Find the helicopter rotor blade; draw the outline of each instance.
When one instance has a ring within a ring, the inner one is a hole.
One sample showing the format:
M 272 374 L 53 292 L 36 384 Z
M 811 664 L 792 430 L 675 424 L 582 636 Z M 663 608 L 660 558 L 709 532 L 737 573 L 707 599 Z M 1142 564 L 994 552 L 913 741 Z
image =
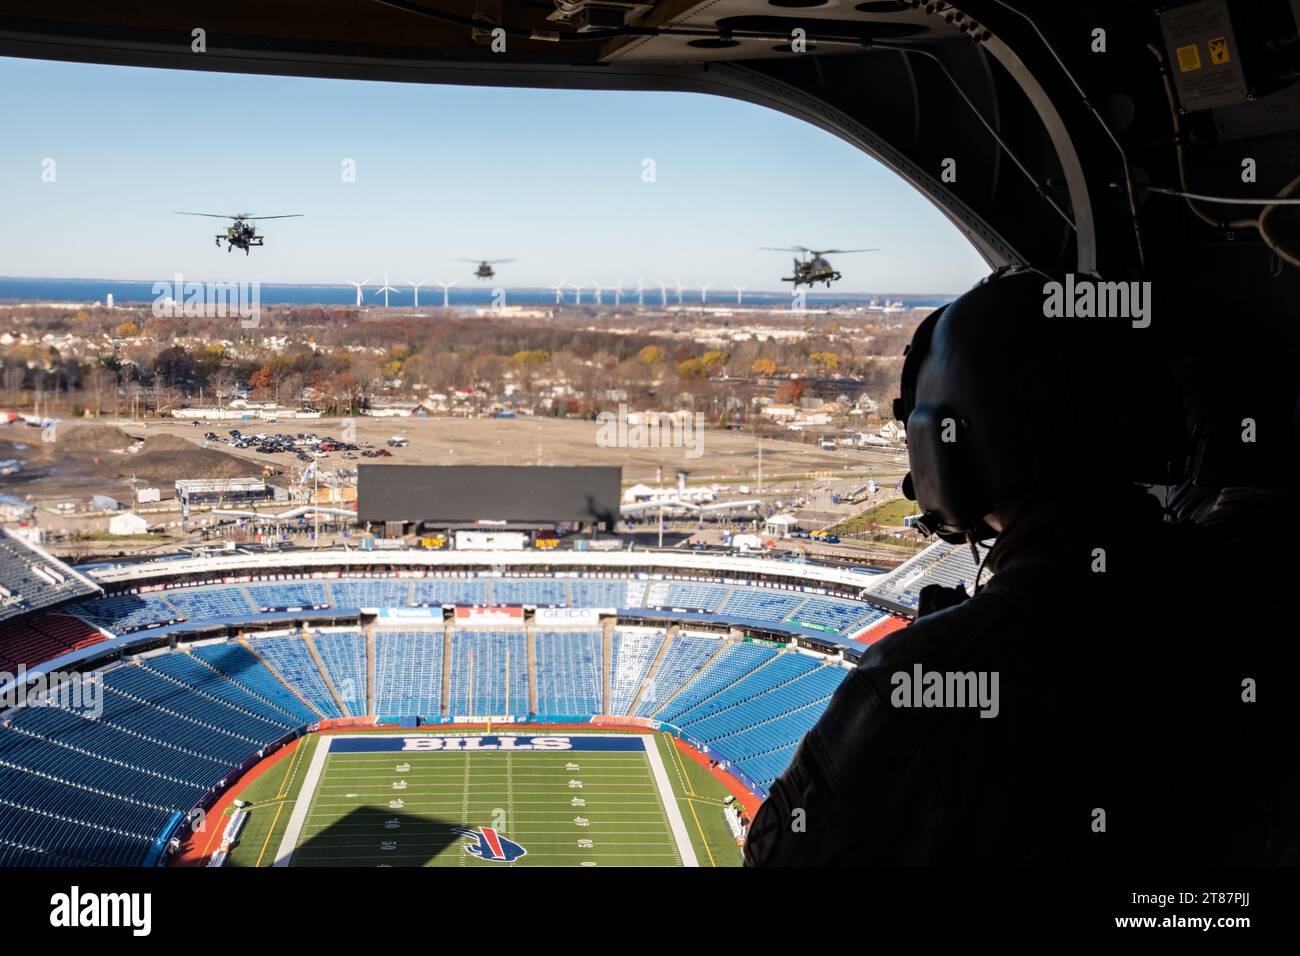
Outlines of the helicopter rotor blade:
M 818 256 L 832 254 L 844 254 L 859 253 L 875 251 L 880 251 L 879 248 L 869 248 L 865 249 L 831 249 L 818 251 L 810 250 L 814 256 Z
M 246 218 L 236 215 L 210 214 L 205 213 L 189 212 L 176 211 L 174 214 L 197 216 L 235 220 L 235 219 Z
M 303 217 L 306 214 L 288 214 L 286 215 L 264 216 L 244 216 L 240 217 L 248 220 L 255 221 L 274 219 Z

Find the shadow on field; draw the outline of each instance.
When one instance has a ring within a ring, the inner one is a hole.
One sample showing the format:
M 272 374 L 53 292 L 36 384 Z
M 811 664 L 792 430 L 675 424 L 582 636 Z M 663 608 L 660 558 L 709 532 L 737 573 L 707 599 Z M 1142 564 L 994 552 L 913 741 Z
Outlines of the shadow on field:
M 466 838 L 451 831 L 460 823 L 407 814 L 384 808 L 361 806 L 300 844 L 293 854 L 291 865 L 331 867 L 364 866 L 419 867 L 439 856 L 463 853 Z

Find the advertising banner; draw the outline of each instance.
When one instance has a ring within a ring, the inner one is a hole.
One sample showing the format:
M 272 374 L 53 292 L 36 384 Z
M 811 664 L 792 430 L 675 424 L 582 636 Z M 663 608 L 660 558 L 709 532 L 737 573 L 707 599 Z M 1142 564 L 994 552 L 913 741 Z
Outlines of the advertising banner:
M 535 613 L 535 623 L 540 626 L 598 626 L 600 619 L 600 610 L 593 608 L 538 608 Z
M 473 607 L 457 606 L 455 610 L 455 620 L 458 625 L 477 626 L 523 624 L 524 618 L 524 610 L 520 607 Z

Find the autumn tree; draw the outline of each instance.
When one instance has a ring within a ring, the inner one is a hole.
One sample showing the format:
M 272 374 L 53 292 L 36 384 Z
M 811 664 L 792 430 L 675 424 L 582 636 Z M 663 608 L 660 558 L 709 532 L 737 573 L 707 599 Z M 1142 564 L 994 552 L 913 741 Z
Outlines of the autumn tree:
M 821 368 L 827 371 L 833 371 L 837 369 L 839 365 L 839 357 L 835 353 L 826 351 L 813 352 L 810 356 L 810 360 Z
M 806 382 L 796 379 L 783 381 L 777 388 L 774 397 L 776 404 L 793 404 L 798 402 L 806 390 Z

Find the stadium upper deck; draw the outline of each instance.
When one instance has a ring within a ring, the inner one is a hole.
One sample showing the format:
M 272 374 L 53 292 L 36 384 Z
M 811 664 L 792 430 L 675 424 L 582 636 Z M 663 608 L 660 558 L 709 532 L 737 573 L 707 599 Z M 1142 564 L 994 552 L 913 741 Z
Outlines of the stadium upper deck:
M 826 649 L 847 648 L 853 658 L 877 625 L 912 615 L 920 588 L 933 581 L 970 587 L 976 570 L 966 550 L 938 544 L 889 574 L 758 558 L 667 552 L 474 553 L 407 551 L 298 551 L 267 553 L 222 553 L 88 568 L 85 576 L 63 566 L 63 579 L 28 594 L 30 609 L 45 608 L 44 614 L 13 613 L 0 634 L 0 666 L 74 665 L 107 650 L 92 646 L 115 637 L 114 649 L 165 635 L 181 636 L 196 629 L 270 626 L 289 620 L 351 619 L 383 609 L 432 608 L 457 605 L 601 608 L 629 619 L 738 626 L 765 630 L 782 640 L 804 639 Z M 99 586 L 104 596 L 88 597 Z
M 55 605 L 69 599 L 96 593 L 100 590 L 98 585 L 43 550 L 13 535 L 6 530 L 0 528 L 0 623 L 34 610 Z

